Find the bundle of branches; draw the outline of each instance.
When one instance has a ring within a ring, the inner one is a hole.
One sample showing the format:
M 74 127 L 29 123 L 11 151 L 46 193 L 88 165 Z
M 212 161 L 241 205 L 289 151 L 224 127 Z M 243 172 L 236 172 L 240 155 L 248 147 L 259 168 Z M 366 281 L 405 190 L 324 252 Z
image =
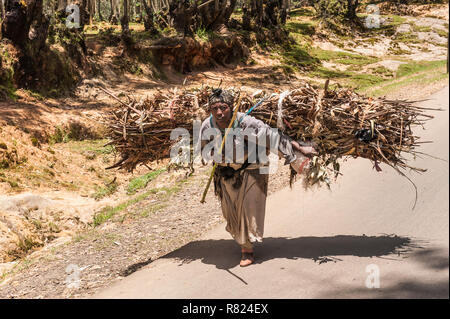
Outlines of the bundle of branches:
M 107 145 L 113 145 L 122 158 L 107 169 L 120 168 L 131 172 L 139 165 L 146 165 L 150 162 L 169 157 L 171 147 L 176 141 L 170 140 L 170 135 L 173 129 L 182 127 L 192 132 L 192 120 L 207 117 L 204 109 L 200 107 L 207 101 L 208 88 L 204 88 L 194 91 L 180 91 L 175 89 L 168 93 L 158 92 L 153 96 L 144 98 L 139 101 L 131 100 L 129 104 L 122 103 L 126 106 L 113 112 L 107 121 L 108 131 L 108 136 L 112 141 Z
M 277 126 L 293 139 L 303 141 L 312 141 L 319 154 L 312 159 L 309 169 L 305 173 L 307 186 L 320 182 L 325 182 L 329 185 L 331 176 L 337 177 L 339 173 L 339 160 L 349 156 L 366 158 L 373 161 L 375 168 L 380 171 L 379 163 L 382 162 L 392 167 L 407 178 L 403 171 L 408 168 L 417 172 L 422 172 L 426 170 L 408 165 L 404 155 L 408 153 L 414 155 L 422 153 L 415 150 L 421 143 L 411 130 L 413 126 L 422 126 L 425 121 L 434 117 L 425 113 L 426 109 L 415 105 L 412 101 L 365 97 L 349 89 L 340 88 L 332 91 L 327 90 L 328 80 L 324 89 L 318 89 L 306 84 L 302 87 L 289 91 L 284 92 L 266 101 L 251 114 L 273 127 Z
M 433 116 L 425 114 L 426 109 L 415 105 L 412 101 L 365 97 L 349 89 L 328 90 L 328 80 L 323 90 L 307 84 L 293 90 L 273 95 L 252 111 L 251 115 L 261 120 L 272 127 L 277 127 L 292 138 L 299 141 L 312 142 L 319 154 L 312 158 L 309 168 L 305 170 L 305 179 L 307 186 L 323 182 L 329 185 L 331 176 L 335 178 L 339 175 L 339 160 L 348 157 L 362 157 L 373 161 L 376 169 L 381 170 L 378 163 L 382 162 L 394 168 L 402 175 L 408 178 L 403 172 L 407 168 L 420 172 L 425 170 L 408 165 L 404 154 L 422 154 L 414 149 L 421 144 L 412 131 L 412 127 L 420 125 Z M 204 119 L 207 115 L 204 108 L 212 88 L 204 87 L 196 90 L 174 90 L 168 94 L 158 92 L 155 96 L 139 101 L 133 101 L 126 107 L 115 112 L 109 125 L 111 142 L 123 158 L 112 166 L 132 171 L 138 164 L 146 164 L 151 161 L 169 156 L 170 148 L 174 141 L 170 140 L 170 131 L 178 126 L 192 131 L 192 119 Z M 241 104 L 244 110 L 255 104 L 257 98 L 247 95 Z

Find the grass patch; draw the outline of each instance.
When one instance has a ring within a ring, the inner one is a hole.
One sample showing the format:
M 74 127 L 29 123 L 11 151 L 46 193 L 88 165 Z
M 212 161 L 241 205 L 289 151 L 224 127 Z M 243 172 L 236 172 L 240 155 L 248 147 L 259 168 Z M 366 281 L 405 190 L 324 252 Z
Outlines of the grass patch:
M 142 176 L 132 179 L 129 184 L 127 190 L 127 194 L 131 195 L 135 194 L 138 190 L 146 187 L 149 182 L 153 180 L 163 172 L 166 171 L 166 168 L 162 168 L 155 171 L 150 172 Z
M 148 191 L 144 193 L 139 195 L 134 198 L 122 203 L 117 206 L 114 207 L 108 206 L 104 208 L 100 211 L 95 214 L 93 218 L 93 222 L 90 224 L 95 227 L 100 225 L 106 221 L 112 218 L 113 216 L 122 211 L 128 207 L 134 204 L 139 202 L 147 197 L 153 192 L 149 191 Z
M 186 179 L 180 181 L 175 185 L 170 187 L 166 187 L 154 188 L 147 191 L 139 195 L 132 199 L 120 204 L 115 207 L 106 207 L 99 212 L 94 215 L 93 222 L 90 224 L 95 227 L 101 224 L 110 219 L 115 215 L 130 206 L 141 201 L 146 198 L 152 194 L 156 194 L 159 201 L 167 201 L 171 195 L 175 194 L 182 189 L 182 185 L 188 182 Z M 140 213 L 132 213 L 133 216 L 139 215 L 143 217 L 147 217 L 148 215 L 157 211 L 167 206 L 168 204 L 159 202 L 149 206 L 150 207 Z M 118 219 L 122 222 L 126 219 L 125 215 Z
M 5 182 L 9 184 L 11 188 L 16 189 L 16 190 L 20 189 L 19 181 L 18 179 L 14 180 L 6 177 L 2 172 L 0 175 L 0 182 Z M 1 161 L 0 164 L 1 166 Z
M 67 144 L 70 149 L 81 153 L 88 151 L 93 152 L 96 154 L 109 154 L 113 153 L 115 149 L 112 145 L 104 146 L 108 143 L 108 139 L 93 139 L 95 140 L 73 141 L 69 141 Z
M 364 89 L 364 88 L 373 86 L 379 84 L 385 80 L 381 77 L 376 75 L 370 74 L 366 74 L 356 73 L 354 74 L 353 74 L 348 82 L 348 84 L 352 87 L 356 89 Z
M 397 71 L 397 78 L 400 77 L 408 76 L 419 72 L 422 72 L 439 68 L 446 67 L 446 60 L 443 60 L 439 61 L 423 61 L 413 62 L 405 64 L 400 65 Z
M 181 190 L 181 187 L 177 185 L 170 187 L 163 187 L 151 189 L 149 192 L 153 194 L 158 194 L 163 193 L 163 196 L 161 197 L 165 198 Z
M 107 184 L 103 187 L 98 187 L 96 192 L 90 196 L 92 197 L 96 200 L 98 200 L 110 195 L 116 192 L 118 185 L 115 180 L 112 182 Z
M 380 88 L 372 91 L 367 91 L 367 94 L 373 96 L 380 96 L 385 95 L 391 92 L 393 92 L 404 86 L 412 84 L 416 84 L 425 85 L 440 81 L 448 78 L 448 73 L 447 75 L 444 69 L 442 72 L 438 72 L 425 77 L 423 74 L 410 77 L 408 77 L 400 81 L 392 82 L 388 84 L 384 85 Z
M 318 48 L 312 48 L 309 52 L 312 56 L 322 61 L 328 61 L 341 64 L 350 65 L 365 65 L 375 63 L 380 59 L 374 57 L 370 57 L 346 52 L 325 50 Z
M 381 96 L 397 90 L 402 87 L 413 84 L 426 85 L 449 78 L 446 72 L 446 60 L 443 61 L 417 62 L 401 65 L 397 73 L 397 77 L 391 80 L 384 81 L 379 87 L 372 88 L 368 87 L 363 90 L 363 93 L 373 96 Z
M 310 36 L 315 34 L 315 27 L 312 23 L 308 22 L 287 22 L 286 24 L 286 28 L 289 32 L 301 34 Z
M 299 8 L 291 10 L 289 15 L 290 15 L 291 18 L 294 17 L 304 16 L 309 17 L 313 17 L 317 14 L 316 13 L 313 7 L 301 7 L 303 8 Z
M 309 54 L 307 50 L 303 47 L 297 44 L 289 45 L 283 47 L 278 51 L 281 57 L 281 61 L 283 65 L 288 65 L 294 68 L 310 68 L 315 66 L 320 63 L 319 59 Z
M 195 34 L 198 38 L 200 40 L 207 42 L 217 36 L 213 31 L 207 30 L 204 28 L 198 28 L 200 29 L 196 30 Z
M 435 29 L 434 32 L 435 32 L 441 37 L 447 38 L 448 36 L 448 31 L 443 30 L 439 29 Z
M 432 28 L 429 26 L 419 26 L 414 24 L 413 26 L 413 30 L 416 32 L 432 32 Z
M 410 32 L 403 32 L 405 33 L 400 33 L 395 36 L 395 41 L 404 43 L 408 43 L 415 44 L 421 43 L 424 41 L 419 39 L 416 33 Z
M 71 122 L 64 126 L 56 126 L 56 127 L 53 133 L 47 136 L 48 143 L 51 145 L 58 143 L 67 143 L 70 141 L 81 141 L 89 139 L 98 139 L 98 134 L 87 127 L 83 124 L 78 122 Z
M 394 72 L 387 68 L 383 66 L 379 66 L 371 70 L 371 72 L 375 74 L 380 75 L 387 77 L 393 77 L 394 73 Z
M 154 213 L 168 206 L 166 205 L 168 204 L 155 204 L 146 209 L 142 211 L 140 215 L 145 218 L 146 217 L 150 216 L 149 215 Z
M 388 15 L 387 17 L 393 20 L 391 21 L 390 25 L 396 26 L 402 24 L 407 23 L 407 18 L 403 17 L 404 16 L 392 15 Z
M 352 87 L 356 89 L 361 89 L 375 85 L 380 83 L 384 80 L 383 77 L 377 75 L 365 73 L 364 74 L 356 72 L 348 71 L 331 70 L 327 68 L 321 66 L 309 73 L 309 76 L 316 78 L 330 79 L 340 83 L 341 85 L 348 86 Z

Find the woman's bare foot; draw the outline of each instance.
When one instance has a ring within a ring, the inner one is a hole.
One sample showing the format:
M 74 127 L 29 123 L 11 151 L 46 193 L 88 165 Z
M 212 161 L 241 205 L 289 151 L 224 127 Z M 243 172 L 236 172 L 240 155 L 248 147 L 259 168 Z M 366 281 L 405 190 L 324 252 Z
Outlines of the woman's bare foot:
M 241 259 L 240 264 L 241 267 L 245 267 L 253 263 L 254 261 L 254 252 L 253 250 L 243 249 L 241 251 L 242 255 Z

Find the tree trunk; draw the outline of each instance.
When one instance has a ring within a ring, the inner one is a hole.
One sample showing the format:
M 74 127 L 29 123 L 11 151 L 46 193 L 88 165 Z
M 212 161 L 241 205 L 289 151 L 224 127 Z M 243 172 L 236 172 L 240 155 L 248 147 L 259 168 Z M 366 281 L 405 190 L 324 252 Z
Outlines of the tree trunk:
M 283 25 L 286 23 L 288 7 L 288 0 L 246 0 L 243 4 L 242 8 L 243 10 L 243 27 L 245 30 L 258 29 L 264 27 L 268 28 L 275 27 L 279 25 Z
M 57 10 L 55 11 L 59 12 L 64 11 L 64 13 L 68 4 L 68 0 L 58 0 L 58 3 Z
M 0 18 L 3 20 L 5 17 L 5 10 L 3 0 L 0 0 L 0 14 L 1 14 Z
M 144 26 L 146 31 L 150 31 L 152 35 L 153 34 L 157 34 L 158 32 L 154 24 L 153 18 L 153 14 L 152 10 L 149 5 L 148 6 L 147 0 L 141 0 L 146 14 L 144 21 Z
M 39 50 L 44 47 L 48 32 L 49 22 L 48 18 L 43 13 L 43 0 L 5 0 L 5 18 L 2 22 L 1 28 L 2 32 L 2 37 L 10 39 L 14 44 L 27 51 L 25 54 L 37 54 Z
M 251 11 L 251 1 L 249 0 L 244 0 L 243 5 L 242 3 L 243 19 L 242 17 L 243 25 L 243 29 L 246 30 L 251 30 L 251 18 L 252 20 Z
M 110 0 L 111 8 L 111 15 L 109 21 L 111 24 L 115 24 L 116 25 L 119 23 L 120 19 L 120 11 L 119 0 Z
M 122 27 L 122 40 L 127 46 L 132 44 L 133 40 L 131 36 L 130 27 L 130 23 L 129 25 L 130 20 L 128 16 L 129 15 L 128 6 L 128 0 L 123 0 L 123 12 L 122 19 L 120 19 L 120 24 Z
M 280 23 L 284 25 L 286 23 L 288 7 L 288 0 L 281 0 L 280 18 Z
M 101 21 L 103 21 L 104 20 L 102 15 L 101 12 L 101 1 L 99 0 L 97 0 L 97 9 L 100 22 Z
M 347 0 L 347 18 L 351 19 L 355 19 L 357 17 L 356 12 L 356 10 L 359 4 L 359 0 Z
M 89 19 L 90 24 L 93 24 L 93 22 L 96 12 L 95 0 L 89 0 L 89 10 L 90 16 L 89 14 L 90 21 Z
M 192 35 L 193 33 L 191 28 L 192 26 L 193 16 L 196 11 L 196 5 L 194 1 L 194 7 L 190 6 L 189 0 L 182 0 L 180 1 L 173 1 L 169 8 L 169 15 L 171 19 L 173 26 L 178 33 L 184 35 Z

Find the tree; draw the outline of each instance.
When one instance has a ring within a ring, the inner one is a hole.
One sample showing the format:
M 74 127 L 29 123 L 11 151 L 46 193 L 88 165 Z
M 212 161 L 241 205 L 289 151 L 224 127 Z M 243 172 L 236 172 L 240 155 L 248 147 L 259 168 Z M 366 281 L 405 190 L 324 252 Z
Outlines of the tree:
M 168 24 L 176 29 L 179 34 L 188 35 L 201 28 L 210 31 L 218 30 L 227 24 L 236 6 L 237 0 L 164 0 L 152 0 L 151 3 L 153 10 L 159 16 L 164 16 L 164 10 L 168 7 Z
M 345 18 L 353 21 L 357 20 L 356 10 L 359 5 L 359 0 L 319 0 L 314 3 L 314 7 L 316 11 L 318 16 L 325 19 L 336 20 L 341 20 Z
M 104 20 L 101 12 L 101 1 L 99 0 L 97 0 L 97 10 L 100 22 L 101 21 L 103 21 Z
M 58 0 L 57 3 L 56 13 L 57 12 L 59 12 L 64 11 L 64 13 L 68 4 L 68 1 L 66 0 Z
M 123 0 L 123 15 L 121 19 L 121 26 L 122 30 L 121 34 L 121 38 L 123 42 L 126 46 L 130 46 L 134 43 L 129 27 L 129 1 L 127 0 Z
M 359 4 L 359 0 L 347 0 L 347 10 L 346 17 L 349 19 L 353 20 L 357 18 L 356 11 Z
M 110 0 L 111 12 L 109 19 L 108 19 L 111 24 L 118 24 L 120 19 L 120 11 L 119 0 Z
M 146 16 L 144 18 L 144 27 L 146 31 L 150 31 L 153 34 L 157 34 L 158 32 L 155 26 L 153 18 L 154 16 L 153 12 L 149 5 L 148 6 L 147 0 L 141 0 L 145 11 L 146 12 Z
M 245 0 L 243 4 L 243 26 L 245 30 L 258 29 L 264 27 L 268 28 L 275 27 L 286 24 L 287 14 L 287 0 Z
M 16 45 L 23 50 L 26 55 L 31 55 L 36 54 L 44 47 L 48 32 L 49 20 L 43 13 L 43 0 L 5 0 L 5 18 L 2 22 L 1 28 L 3 37 L 11 40 Z
M 128 4 L 128 0 L 123 0 L 123 14 L 121 20 L 122 34 L 127 33 L 127 34 L 130 33 L 129 26 L 129 15 Z
M 0 0 L 0 16 L 1 14 L 0 18 L 3 20 L 5 17 L 5 10 L 3 0 Z

